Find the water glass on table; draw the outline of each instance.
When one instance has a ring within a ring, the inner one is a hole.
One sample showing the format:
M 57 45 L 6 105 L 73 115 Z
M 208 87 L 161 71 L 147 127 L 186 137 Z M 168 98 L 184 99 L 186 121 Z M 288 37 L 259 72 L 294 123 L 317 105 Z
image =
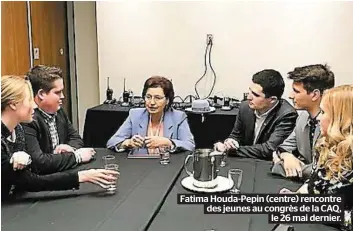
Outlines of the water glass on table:
M 105 169 L 109 170 L 113 170 L 119 172 L 119 166 L 117 163 L 116 165 L 115 156 L 111 155 L 105 155 L 107 156 L 103 156 L 102 161 L 103 159 L 103 164 Z M 108 183 L 110 183 L 111 184 L 107 185 L 107 193 L 110 194 L 115 194 L 117 186 L 117 180 L 114 180 Z
M 163 147 L 159 147 L 160 159 L 160 164 L 161 164 L 165 165 L 170 163 L 170 149 L 171 151 L 170 147 L 166 146 L 161 146 Z
M 117 180 L 115 180 L 108 182 L 110 183 L 107 187 L 107 193 L 110 194 L 115 194 L 117 187 Z M 110 170 L 116 171 L 119 172 L 119 165 L 117 164 L 107 164 L 106 166 L 105 164 L 105 169 Z
M 102 157 L 103 166 L 107 165 L 108 164 L 114 164 L 116 163 L 115 158 L 115 156 L 113 155 L 106 155 Z
M 230 184 L 232 184 L 232 180 L 234 182 L 233 187 L 228 191 L 232 194 L 238 194 L 240 193 L 240 189 L 242 181 L 242 177 L 243 171 L 240 169 L 230 169 L 228 172 L 228 176 Z
M 228 152 L 227 150 L 223 150 L 223 148 L 219 148 L 219 146 L 223 146 L 223 144 L 219 142 L 215 144 L 214 145 L 214 150 L 219 152 L 223 152 L 223 155 L 220 160 L 219 166 L 221 167 L 225 167 L 227 163 L 227 158 Z

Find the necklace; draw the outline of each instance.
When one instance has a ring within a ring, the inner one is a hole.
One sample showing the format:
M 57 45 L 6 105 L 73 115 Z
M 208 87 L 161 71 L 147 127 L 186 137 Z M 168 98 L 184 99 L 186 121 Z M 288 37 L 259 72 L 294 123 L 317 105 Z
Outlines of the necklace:
M 152 125 L 151 115 L 150 117 L 149 124 L 150 132 L 149 136 L 159 136 L 160 132 L 161 125 L 163 120 L 164 114 L 162 114 L 161 118 L 157 127 L 155 130 L 155 133 Z

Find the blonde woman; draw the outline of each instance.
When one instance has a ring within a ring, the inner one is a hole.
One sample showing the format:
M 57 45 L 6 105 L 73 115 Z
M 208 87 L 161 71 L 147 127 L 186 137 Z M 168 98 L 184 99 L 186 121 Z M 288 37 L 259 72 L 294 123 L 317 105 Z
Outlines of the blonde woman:
M 296 193 L 323 194 L 341 194 L 345 195 L 345 227 L 341 227 L 345 230 L 352 230 L 351 224 L 351 220 L 353 201 L 353 174 L 352 167 L 353 145 L 353 85 L 344 85 L 330 89 L 325 92 L 320 106 L 321 112 L 318 118 L 320 122 L 321 136 L 316 145 L 317 154 L 313 164 L 313 170 L 310 179 L 297 190 Z M 280 193 L 294 193 L 287 189 L 282 189 Z
M 80 187 L 78 183 L 89 182 L 105 187 L 111 181 L 116 180 L 119 172 L 101 169 L 95 169 L 66 173 L 62 172 L 46 175 L 37 175 L 31 172 L 31 161 L 30 157 L 25 151 L 24 137 L 23 130 L 19 123 L 32 121 L 33 108 L 34 104 L 31 85 L 26 77 L 14 76 L 3 76 L 1 79 L 1 189 L 1 193 L 2 201 L 9 199 L 10 195 L 20 191 L 36 191 L 59 190 L 66 190 Z

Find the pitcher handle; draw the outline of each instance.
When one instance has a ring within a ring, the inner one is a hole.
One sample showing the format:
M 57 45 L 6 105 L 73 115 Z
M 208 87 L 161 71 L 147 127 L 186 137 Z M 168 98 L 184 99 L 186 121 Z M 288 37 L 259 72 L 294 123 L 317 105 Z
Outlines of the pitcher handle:
M 189 176 L 193 176 L 193 173 L 191 172 L 187 169 L 187 165 L 189 158 L 193 156 L 191 153 L 190 155 L 188 155 L 185 159 L 184 164 L 184 168 L 186 172 Z

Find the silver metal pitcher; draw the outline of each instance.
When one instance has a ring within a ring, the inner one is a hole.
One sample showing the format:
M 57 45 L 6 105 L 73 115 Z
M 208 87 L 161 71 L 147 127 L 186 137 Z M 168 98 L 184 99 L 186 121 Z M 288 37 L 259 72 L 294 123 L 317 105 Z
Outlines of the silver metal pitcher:
M 213 188 L 217 187 L 217 182 L 216 180 L 220 166 L 220 164 L 226 153 L 222 152 L 216 151 L 212 149 L 196 149 L 193 153 L 187 156 L 185 160 L 184 165 L 185 170 L 188 175 L 194 178 L 193 186 L 201 188 Z M 193 170 L 190 172 L 187 167 L 188 160 L 193 156 Z

